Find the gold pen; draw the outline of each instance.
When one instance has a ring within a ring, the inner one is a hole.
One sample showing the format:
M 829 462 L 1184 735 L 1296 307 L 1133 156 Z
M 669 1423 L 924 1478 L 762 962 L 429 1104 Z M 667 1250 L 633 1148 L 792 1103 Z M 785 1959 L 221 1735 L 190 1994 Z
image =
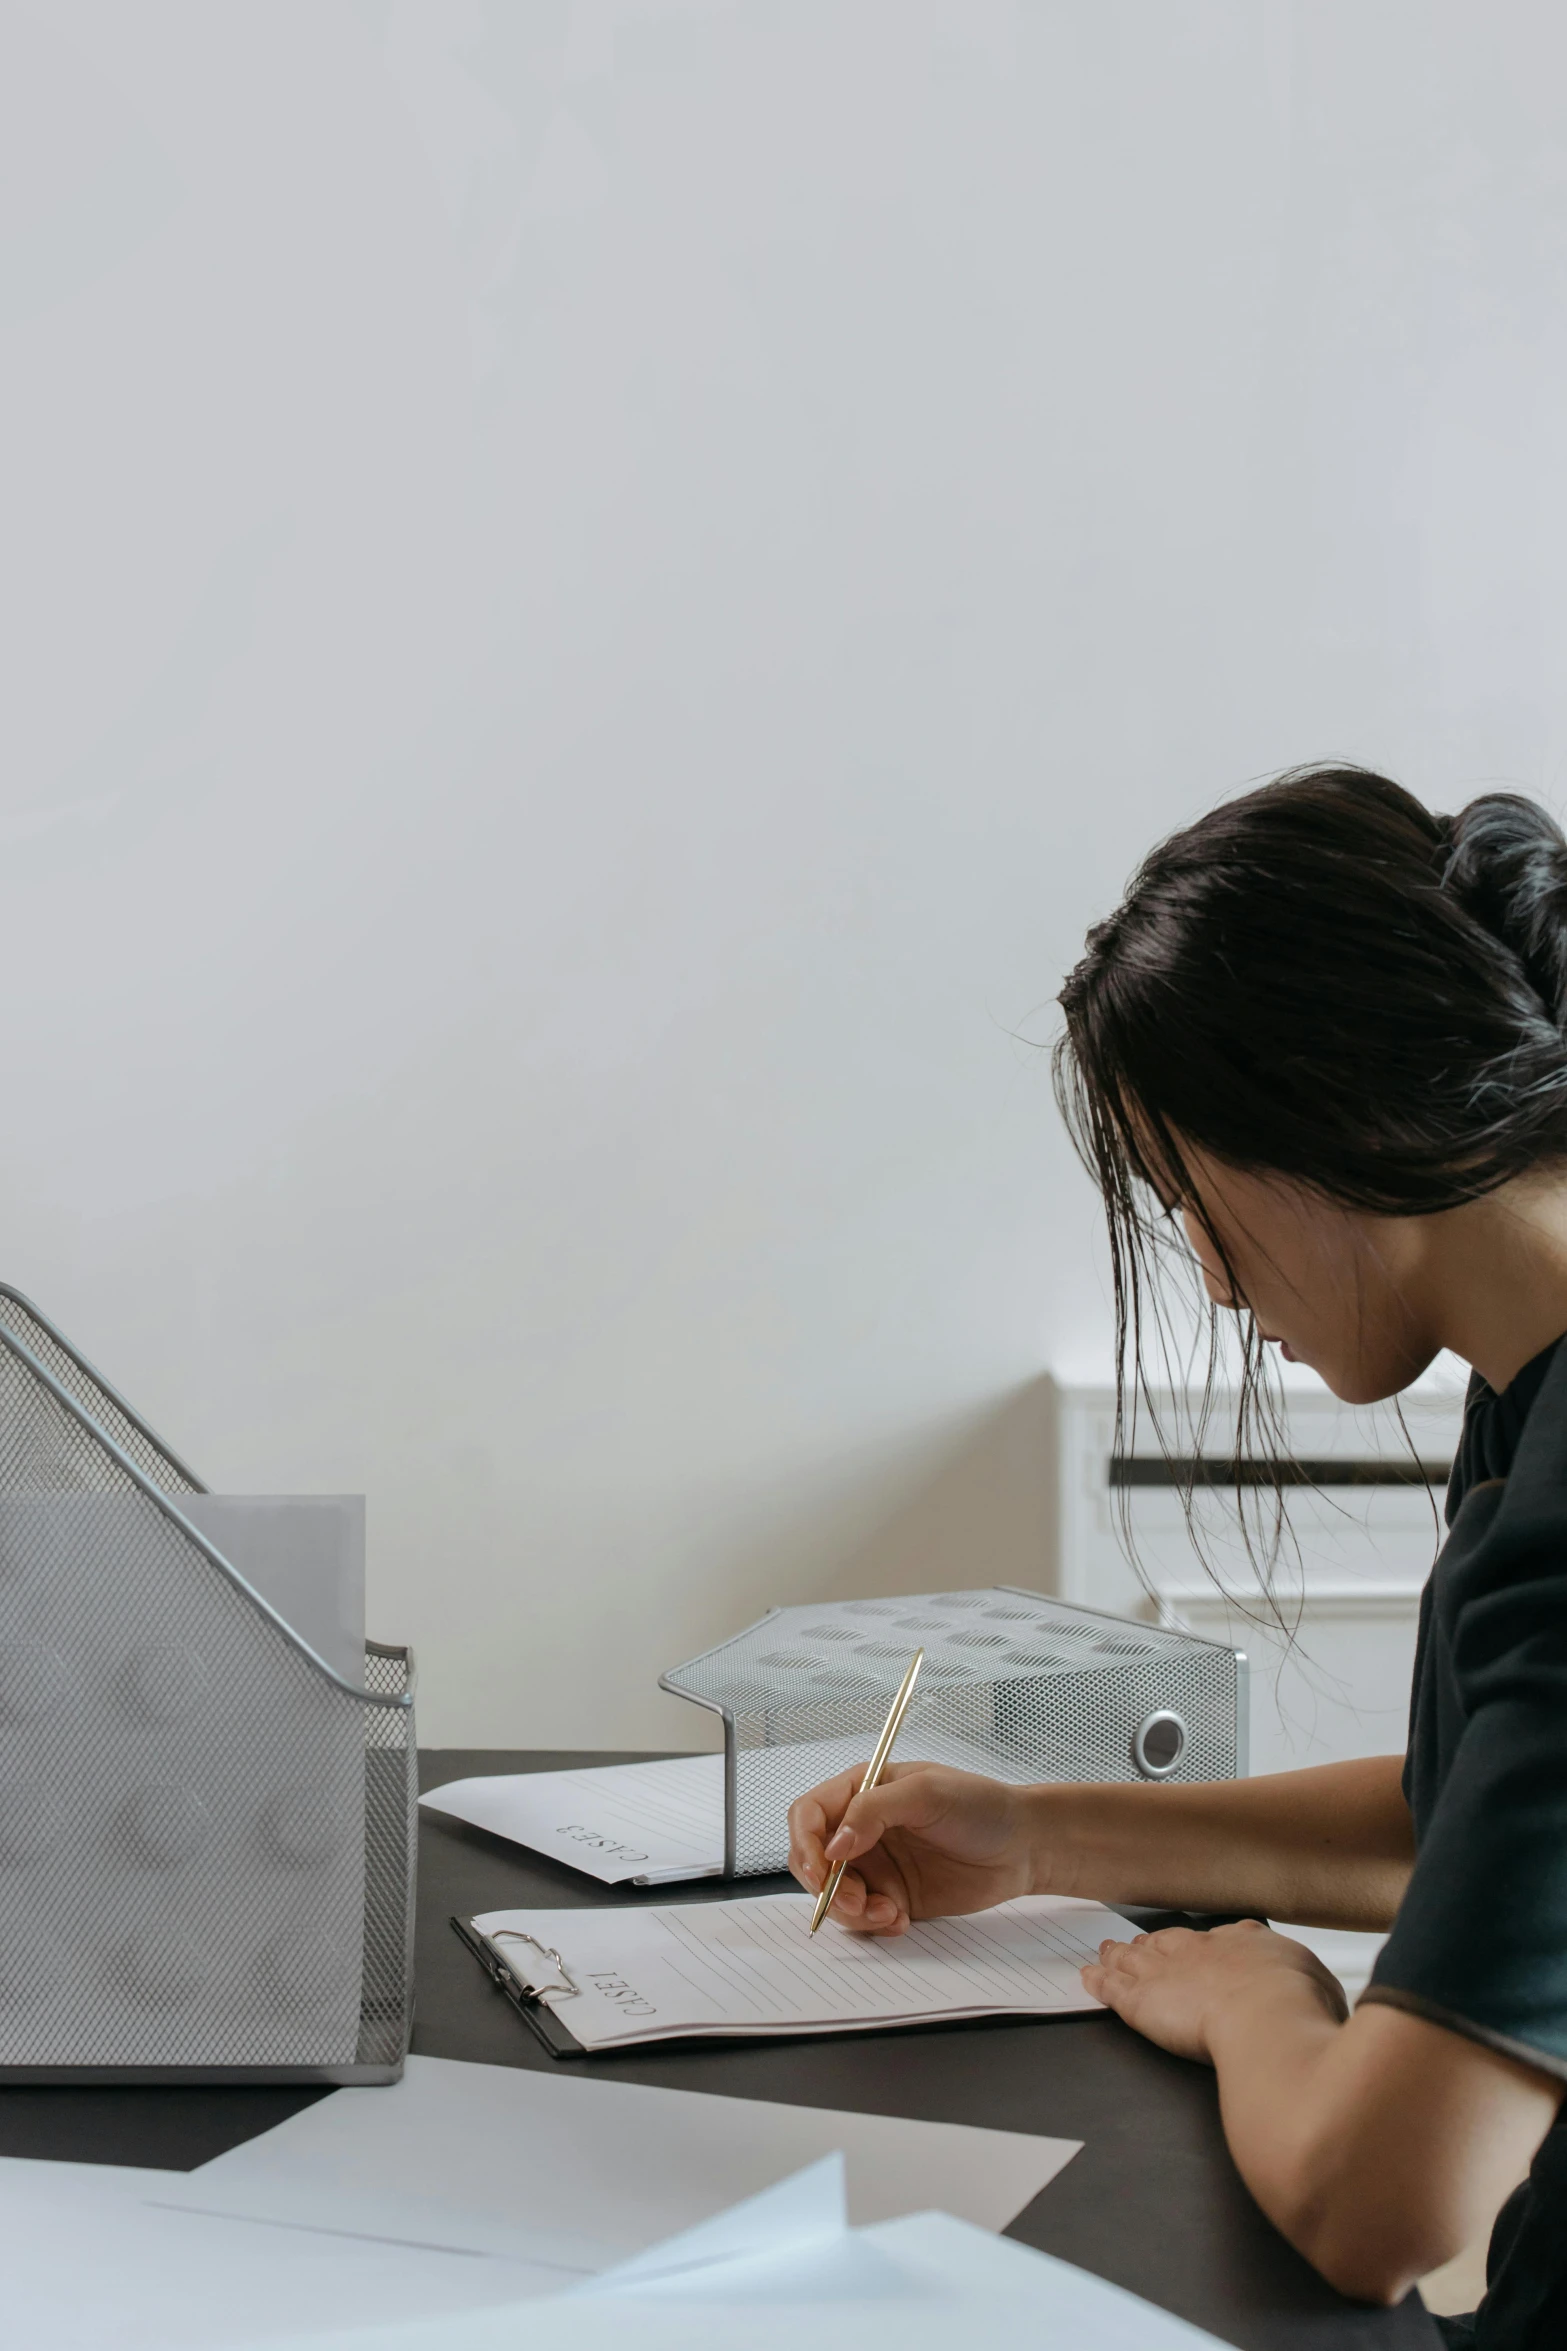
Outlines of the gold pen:
M 867 1794 L 876 1788 L 907 1710 L 923 1663 L 924 1651 L 922 1646 L 916 1652 L 895 1698 L 871 1761 L 857 1795 Z M 828 1913 L 847 1863 L 841 1860 L 833 1865 L 816 1903 L 809 1930 L 814 1935 Z

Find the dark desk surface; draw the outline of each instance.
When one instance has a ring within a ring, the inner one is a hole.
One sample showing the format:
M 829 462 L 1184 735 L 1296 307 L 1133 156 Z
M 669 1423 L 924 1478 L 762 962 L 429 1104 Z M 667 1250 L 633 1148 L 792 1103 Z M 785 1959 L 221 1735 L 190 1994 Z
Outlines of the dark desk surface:
M 658 2046 L 580 2062 L 605 2078 L 1079 2138 L 1083 2150 L 1014 2223 L 1010 2235 L 1115 2281 L 1249 2351 L 1437 2351 L 1439 2336 L 1415 2297 L 1396 2311 L 1372 2311 L 1340 2300 L 1278 2236 L 1242 2187 L 1224 2146 L 1211 2074 L 1152 2048 L 1111 2017 L 1093 2016 L 751 2044 Z M 448 1917 L 505 1907 L 719 1898 L 721 1885 L 650 1892 L 610 1889 L 478 1831 L 425 1815 L 421 1831 L 415 2051 L 443 2057 L 547 2069 L 555 2063 L 450 1932 Z M 282 2090 L 0 2090 L 0 2153 L 190 2168 L 281 2120 L 320 2093 Z M 449 1750 L 421 1755 L 422 1786 L 479 1773 L 629 1759 Z

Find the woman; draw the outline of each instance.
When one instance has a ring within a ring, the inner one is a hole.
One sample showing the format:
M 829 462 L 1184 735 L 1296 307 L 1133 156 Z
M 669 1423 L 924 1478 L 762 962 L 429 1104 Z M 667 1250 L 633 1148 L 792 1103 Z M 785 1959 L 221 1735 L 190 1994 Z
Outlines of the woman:
M 835 1913 L 850 1930 L 894 1936 L 922 1917 L 972 1911 L 1032 1890 L 1254 1917 L 1205 1934 L 1178 1929 L 1105 1944 L 1084 1982 L 1136 2031 L 1216 2070 L 1224 2127 L 1239 2171 L 1280 2230 L 1347 2295 L 1390 2303 L 1473 2239 L 1527 2169 L 1493 2231 L 1487 2295 L 1474 2318 L 1441 2322 L 1450 2342 L 1488 2351 L 1562 2351 L 1567 2334 L 1567 1655 L 1567 917 L 1567 839 L 1532 802 L 1493 794 L 1444 819 L 1372 773 L 1301 770 L 1221 808 L 1156 849 L 1067 982 L 1058 1081 L 1110 1217 L 1124 1375 L 1155 1305 L 1147 1286 L 1163 1220 L 1178 1217 L 1214 1304 L 1240 1314 L 1248 1348 L 1269 1340 L 1356 1405 L 1397 1394 L 1445 1347 L 1474 1367 L 1445 1539 L 1423 1600 L 1408 1753 L 1222 1785 L 1006 1786 L 936 1765 L 905 1763 L 863 1800 L 849 1772 L 793 1806 L 791 1866 L 808 1890 L 847 1857 Z M 1353 2017 L 1324 1967 L 1261 1919 L 1392 1931 Z

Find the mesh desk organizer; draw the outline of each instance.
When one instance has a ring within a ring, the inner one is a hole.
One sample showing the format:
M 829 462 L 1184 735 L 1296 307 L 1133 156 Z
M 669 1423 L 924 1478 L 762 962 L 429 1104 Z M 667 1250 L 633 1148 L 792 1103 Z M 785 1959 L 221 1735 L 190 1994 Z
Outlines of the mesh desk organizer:
M 942 1761 L 1012 1782 L 1229 1779 L 1246 1773 L 1247 1662 L 1243 1652 L 1179 1631 L 1138 1623 L 1018 1589 L 1000 1588 L 779 1608 L 707 1653 L 660 1676 L 660 1687 L 720 1714 L 724 1727 L 724 1875 L 743 1876 L 779 1871 L 787 1865 L 787 1805 L 831 1772 L 869 1757 L 916 1646 L 926 1658 L 893 1761 Z
M 180 1497 L 207 1489 L 25 1298 L 0 1286 L 0 2082 L 387 2082 L 401 2074 L 411 2021 L 415 1747 L 410 1653 L 367 1641 L 362 1689 L 335 1675 L 180 1512 Z

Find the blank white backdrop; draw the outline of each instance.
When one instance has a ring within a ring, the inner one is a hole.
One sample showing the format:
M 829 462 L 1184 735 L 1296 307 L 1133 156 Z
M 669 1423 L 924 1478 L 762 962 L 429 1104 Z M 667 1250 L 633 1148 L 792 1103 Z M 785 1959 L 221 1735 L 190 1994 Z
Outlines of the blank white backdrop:
M 1564 729 L 1567 29 L 1549 0 L 632 0 L 9 0 L 0 9 L 0 661 L 0 1274 L 35 1294 L 219 1486 L 368 1493 L 374 1629 L 420 1647 L 424 1736 L 443 1742 L 675 1743 L 690 1730 L 652 1676 L 778 1599 L 1042 1573 L 1041 1367 L 1102 1370 L 1107 1320 L 1093 1200 L 1057 1132 L 1041 1053 L 1059 977 L 1151 838 L 1273 766 L 1330 753 L 1386 764 L 1442 805 L 1498 779 L 1558 798 Z

